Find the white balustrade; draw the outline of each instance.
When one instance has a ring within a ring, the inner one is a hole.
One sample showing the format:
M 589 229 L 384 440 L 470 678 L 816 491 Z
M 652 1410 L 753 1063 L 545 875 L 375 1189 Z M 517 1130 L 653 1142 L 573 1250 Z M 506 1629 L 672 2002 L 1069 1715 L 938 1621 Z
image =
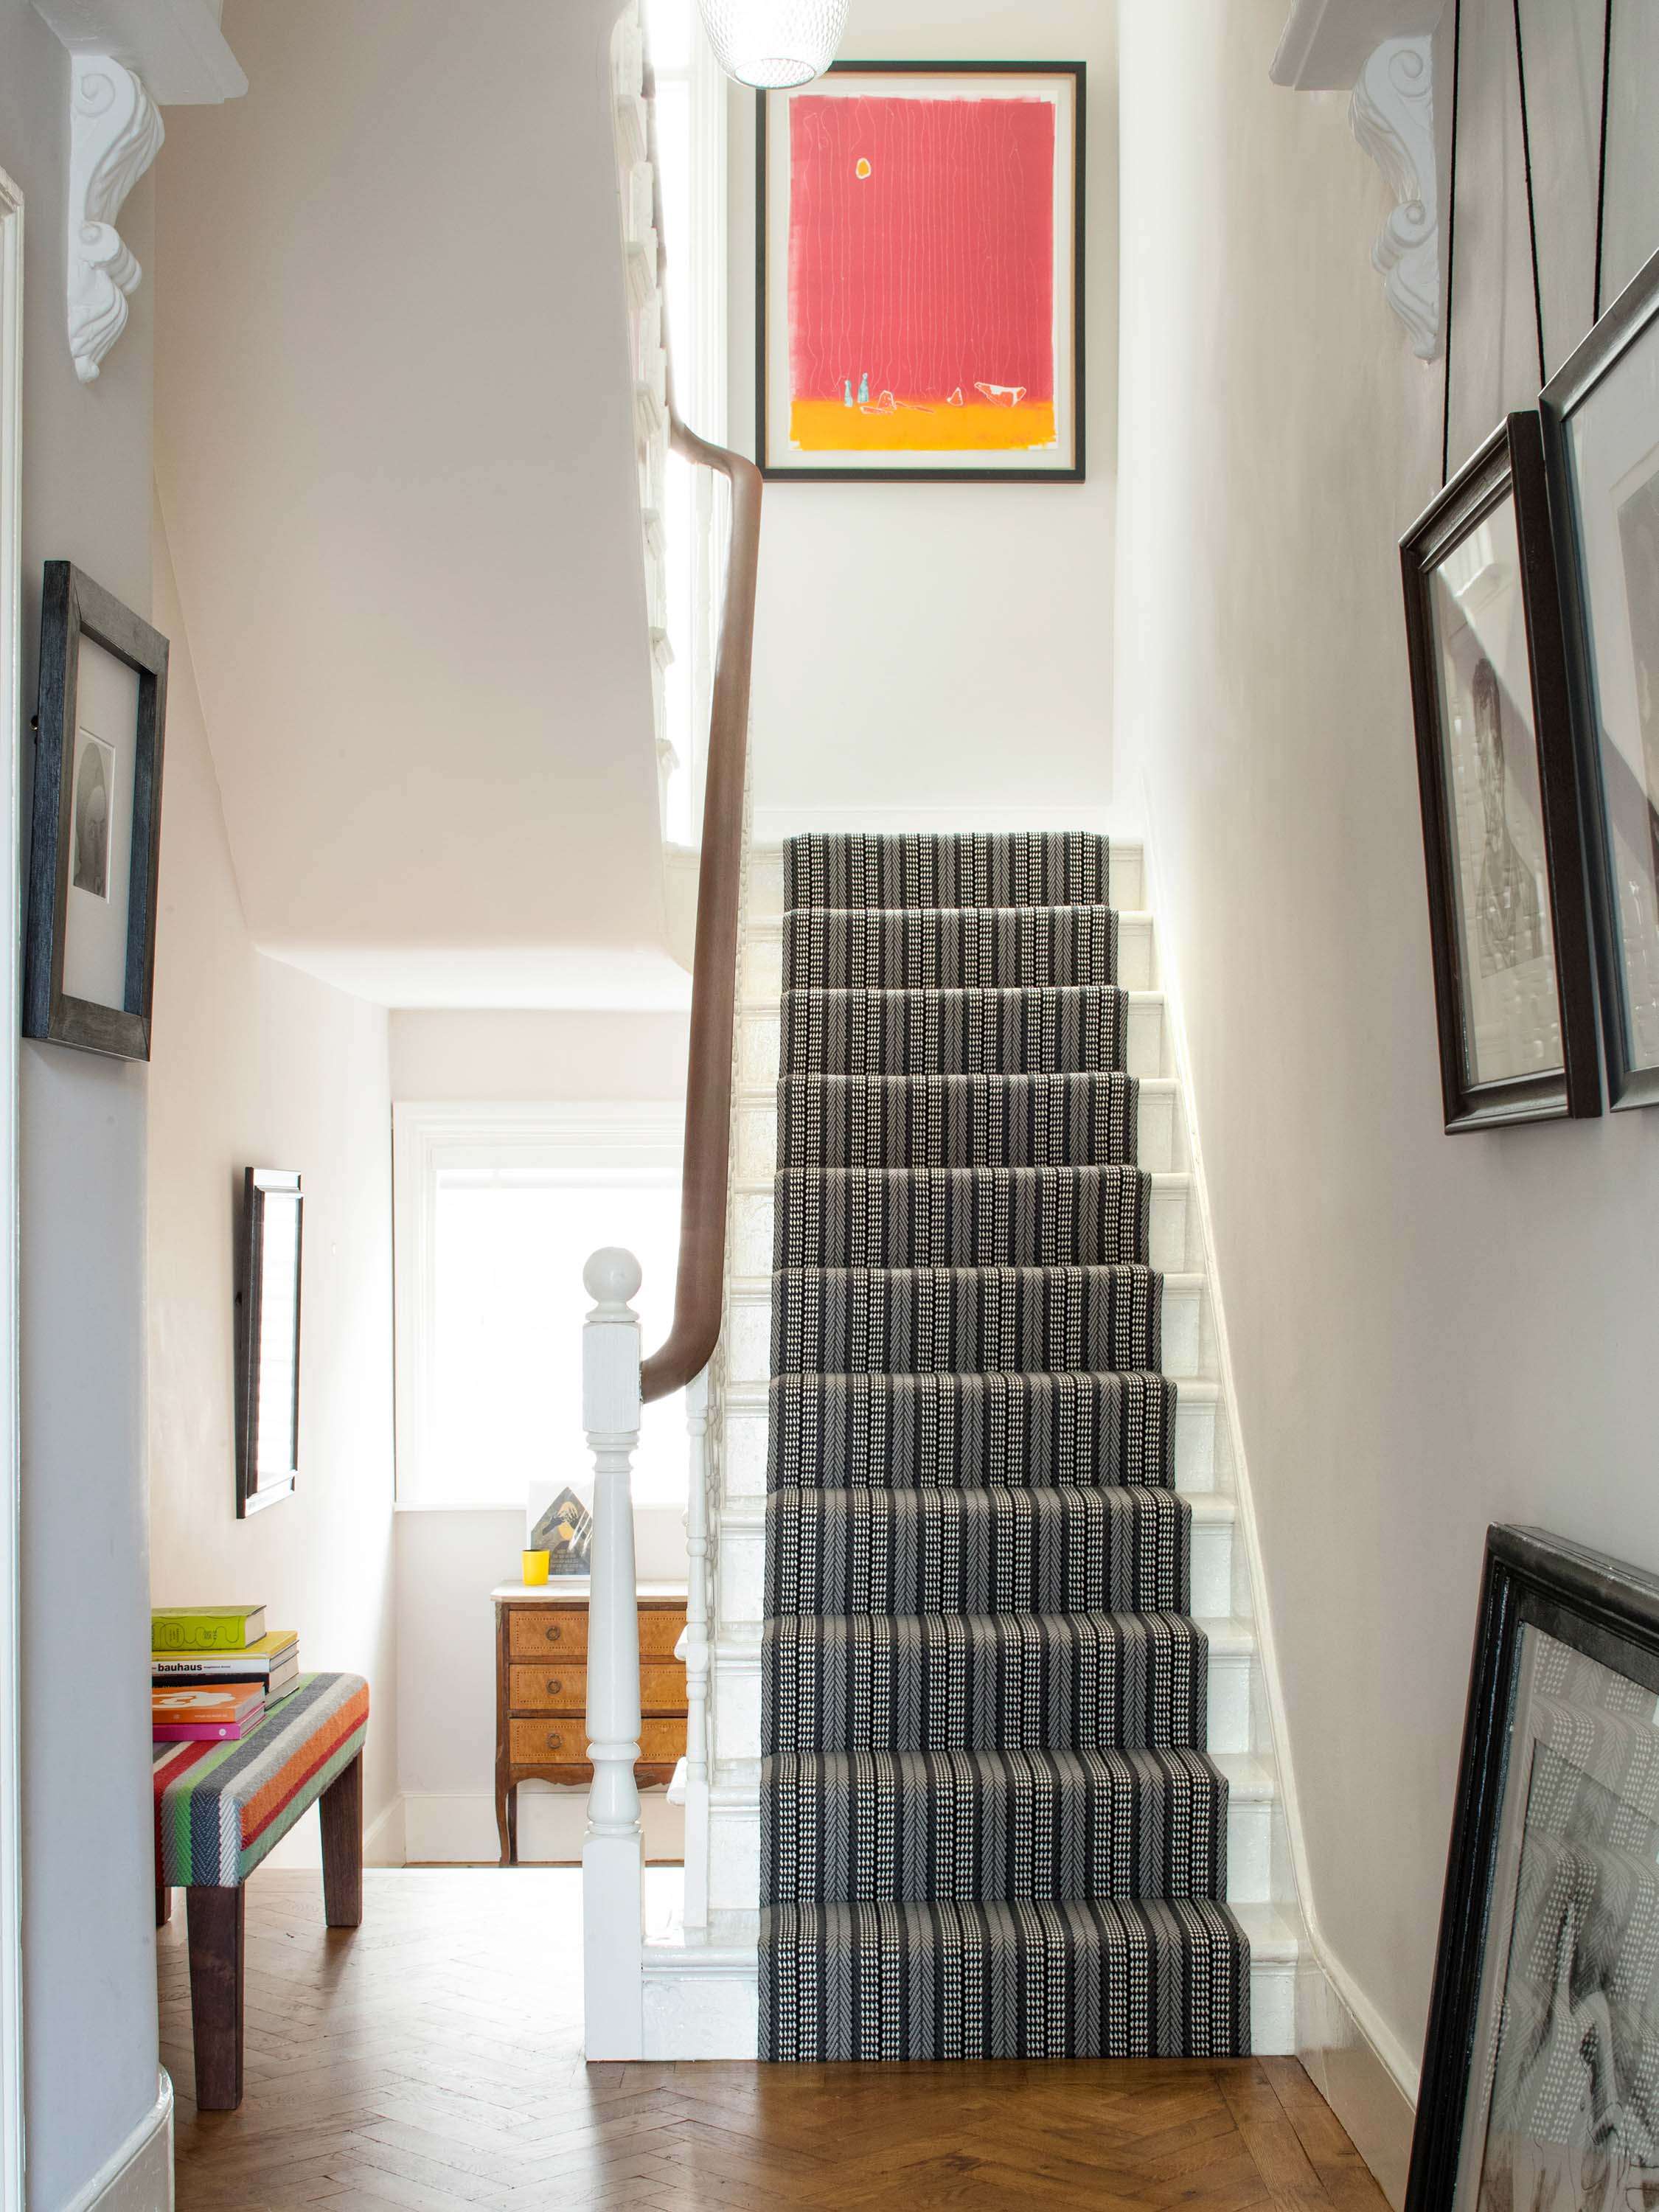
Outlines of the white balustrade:
M 708 1926 L 709 1828 L 708 1682 L 710 1664 L 708 1547 L 708 1419 L 709 1372 L 707 1368 L 686 1388 L 690 1483 L 686 1525 L 688 1562 L 687 1622 L 684 1650 L 688 1711 L 684 1800 L 684 1923 L 688 1929 L 702 1929 Z
M 626 1250 L 610 1247 L 592 1254 L 583 1272 L 584 1285 L 596 1303 L 586 1318 L 583 1341 L 583 1422 L 595 1467 L 586 1727 L 593 1771 L 583 1855 L 586 2055 L 590 2061 L 637 2059 L 642 2053 L 643 1853 L 639 1792 L 635 1775 L 641 1727 L 638 1613 L 631 1475 L 641 1421 L 641 1324 L 630 1303 L 642 1281 L 639 1261 Z

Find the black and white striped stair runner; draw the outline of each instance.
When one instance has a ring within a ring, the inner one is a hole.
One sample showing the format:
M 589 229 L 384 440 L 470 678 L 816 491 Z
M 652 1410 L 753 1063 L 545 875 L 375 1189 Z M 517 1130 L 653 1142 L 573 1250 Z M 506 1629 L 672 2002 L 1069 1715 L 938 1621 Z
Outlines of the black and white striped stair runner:
M 1150 1183 L 1135 1165 L 1138 1085 L 1125 1072 L 1127 1016 L 1103 838 L 798 837 L 787 847 L 763 1676 L 761 2051 L 775 2061 L 1233 2055 L 1249 2051 L 1249 1950 L 1225 1899 L 1226 1783 L 1205 1751 L 1208 1646 L 1190 1614 L 1191 1509 L 1173 1491 L 1174 1386 L 1159 1373 L 1160 1278 L 1147 1266 Z

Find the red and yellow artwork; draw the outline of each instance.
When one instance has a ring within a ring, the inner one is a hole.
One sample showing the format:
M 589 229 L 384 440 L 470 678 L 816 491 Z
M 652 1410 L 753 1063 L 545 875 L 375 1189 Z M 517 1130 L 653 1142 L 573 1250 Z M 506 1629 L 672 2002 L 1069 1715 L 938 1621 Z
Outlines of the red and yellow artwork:
M 783 314 L 774 294 L 764 408 L 771 464 L 878 465 L 884 455 L 943 467 L 975 461 L 1066 469 L 1077 395 L 1062 388 L 1069 370 L 1073 240 L 1055 234 L 1071 209 L 1077 120 L 1055 92 L 1001 78 L 981 87 L 969 79 L 915 92 L 872 66 L 861 85 L 827 80 L 788 97 L 783 142 L 769 158 L 769 260 L 787 289 Z

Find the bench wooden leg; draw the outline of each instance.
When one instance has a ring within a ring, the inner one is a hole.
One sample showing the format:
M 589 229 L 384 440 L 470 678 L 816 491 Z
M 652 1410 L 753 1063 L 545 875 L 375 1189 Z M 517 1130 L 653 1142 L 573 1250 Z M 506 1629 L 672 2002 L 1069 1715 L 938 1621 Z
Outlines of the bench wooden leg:
M 155 1892 L 155 1926 L 159 1929 L 170 1921 L 172 1911 L 172 1887 L 157 1885 Z
M 322 1794 L 319 1801 L 322 1846 L 325 1919 L 330 1927 L 357 1927 L 362 1920 L 362 1777 L 361 1752 Z
M 245 1888 L 189 1887 L 186 1904 L 196 2095 L 198 2110 L 230 2111 L 239 2107 L 243 2095 L 243 1992 L 245 1942 Z

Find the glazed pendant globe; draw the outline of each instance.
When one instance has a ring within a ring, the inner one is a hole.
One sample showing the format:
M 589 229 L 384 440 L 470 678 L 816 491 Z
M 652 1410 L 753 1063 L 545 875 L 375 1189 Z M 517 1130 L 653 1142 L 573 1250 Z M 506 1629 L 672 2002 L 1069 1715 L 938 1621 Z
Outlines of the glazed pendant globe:
M 736 81 L 759 88 L 785 88 L 806 83 L 827 69 L 835 58 L 845 30 L 848 0 L 699 0 L 702 15 L 713 50 L 722 70 Z

